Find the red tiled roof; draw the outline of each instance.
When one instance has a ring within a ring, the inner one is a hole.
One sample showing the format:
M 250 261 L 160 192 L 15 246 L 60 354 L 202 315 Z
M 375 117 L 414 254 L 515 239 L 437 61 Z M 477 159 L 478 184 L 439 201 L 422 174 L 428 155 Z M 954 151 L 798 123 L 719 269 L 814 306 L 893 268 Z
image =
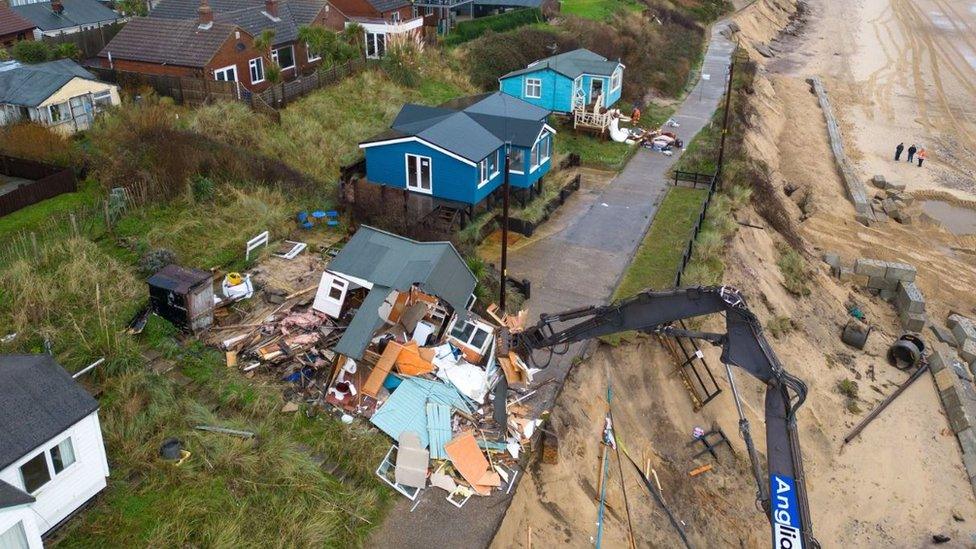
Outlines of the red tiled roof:
M 14 34 L 30 30 L 35 28 L 35 24 L 16 13 L 4 4 L 0 4 L 0 35 Z
M 191 67 L 204 67 L 227 40 L 231 39 L 238 26 L 221 23 L 213 23 L 209 28 L 201 29 L 197 20 L 173 20 L 137 17 L 130 20 L 114 38 L 104 47 L 99 56 L 105 58 L 111 54 L 113 59 L 137 61 L 168 65 L 175 65 Z

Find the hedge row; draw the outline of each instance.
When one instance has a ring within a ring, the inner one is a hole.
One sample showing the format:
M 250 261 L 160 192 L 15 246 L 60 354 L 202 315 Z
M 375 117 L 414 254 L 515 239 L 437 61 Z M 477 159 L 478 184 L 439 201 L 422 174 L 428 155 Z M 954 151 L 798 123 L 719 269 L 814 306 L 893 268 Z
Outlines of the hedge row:
M 477 38 L 488 31 L 501 32 L 544 21 L 541 11 L 536 8 L 518 10 L 461 22 L 457 24 L 453 32 L 445 39 L 445 43 L 451 45 L 460 44 Z

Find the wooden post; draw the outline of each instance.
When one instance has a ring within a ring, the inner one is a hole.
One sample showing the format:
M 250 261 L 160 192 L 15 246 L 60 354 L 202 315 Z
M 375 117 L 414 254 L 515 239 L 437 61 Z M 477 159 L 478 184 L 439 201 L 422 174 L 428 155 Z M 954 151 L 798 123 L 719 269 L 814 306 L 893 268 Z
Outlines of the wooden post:
M 33 251 L 35 258 L 35 259 L 39 258 L 39 249 L 36 236 L 36 233 L 32 232 L 30 234 L 31 236 L 31 240 Z
M 74 213 L 69 213 L 69 218 L 72 230 L 75 237 L 79 237 L 79 232 L 76 218 Z

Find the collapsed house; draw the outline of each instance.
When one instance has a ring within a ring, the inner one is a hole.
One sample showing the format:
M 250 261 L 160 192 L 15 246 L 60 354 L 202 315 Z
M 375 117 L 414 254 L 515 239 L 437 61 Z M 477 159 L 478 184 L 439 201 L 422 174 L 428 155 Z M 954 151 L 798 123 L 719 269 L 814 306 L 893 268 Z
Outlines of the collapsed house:
M 154 311 L 186 331 L 199 334 L 206 342 L 227 352 L 227 367 L 237 367 L 245 376 L 270 375 L 283 384 L 284 412 L 331 410 L 346 424 L 362 418 L 395 442 L 377 469 L 378 477 L 412 500 L 429 484 L 447 490 L 447 500 L 460 507 L 470 497 L 511 489 L 518 472 L 517 459 L 538 423 L 520 399 L 527 398 L 533 374 L 519 355 L 507 348 L 507 333 L 519 331 L 525 315 L 500 315 L 492 304 L 479 315 L 474 292 L 478 281 L 451 242 L 419 242 L 364 225 L 344 244 L 318 248 L 323 253 L 310 253 L 304 243 L 285 241 L 283 248 L 244 273 L 228 273 L 221 284 L 214 281 L 210 273 L 168 266 L 148 280 Z

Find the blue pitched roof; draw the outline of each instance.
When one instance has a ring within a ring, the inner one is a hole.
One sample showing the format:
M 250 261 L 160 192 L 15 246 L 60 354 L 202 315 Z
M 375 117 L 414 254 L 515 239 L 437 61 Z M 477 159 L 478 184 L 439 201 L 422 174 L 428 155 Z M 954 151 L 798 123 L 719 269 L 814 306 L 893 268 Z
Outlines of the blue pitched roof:
M 391 125 L 391 130 L 376 135 L 361 144 L 367 144 L 414 136 L 473 162 L 478 162 L 508 142 L 521 147 L 532 147 L 541 132 L 551 111 L 529 104 L 521 99 L 497 92 L 454 99 L 436 107 L 411 104 L 405 104 Z
M 428 421 L 428 405 L 435 405 L 434 420 L 435 445 L 440 447 L 431 449 L 431 457 L 443 454 L 443 442 L 450 441 L 450 409 L 454 408 L 470 413 L 471 411 L 464 399 L 453 386 L 439 381 L 433 381 L 421 378 L 408 377 L 401 382 L 388 399 L 374 414 L 369 421 L 397 441 L 402 431 L 412 431 L 417 433 L 424 448 L 430 446 L 430 425 Z M 444 439 L 444 418 L 446 414 L 447 428 L 446 441 Z
M 602 76 L 610 76 L 622 64 L 618 61 L 612 61 L 589 50 L 581 48 L 536 61 L 530 64 L 526 68 L 511 72 L 501 77 L 501 79 L 536 72 L 540 70 L 548 69 L 572 79 L 576 78 L 583 74 L 590 74 Z
M 7 104 L 30 107 L 39 105 L 74 78 L 78 77 L 96 81 L 96 77 L 71 60 L 63 59 L 37 64 L 23 64 L 15 62 L 0 63 L 0 104 Z
M 121 18 L 117 13 L 106 7 L 96 0 L 62 0 L 63 9 L 62 13 L 56 13 L 52 10 L 50 1 L 20 5 L 11 7 L 17 14 L 31 21 L 42 31 L 56 30 L 79 26 L 113 22 Z

